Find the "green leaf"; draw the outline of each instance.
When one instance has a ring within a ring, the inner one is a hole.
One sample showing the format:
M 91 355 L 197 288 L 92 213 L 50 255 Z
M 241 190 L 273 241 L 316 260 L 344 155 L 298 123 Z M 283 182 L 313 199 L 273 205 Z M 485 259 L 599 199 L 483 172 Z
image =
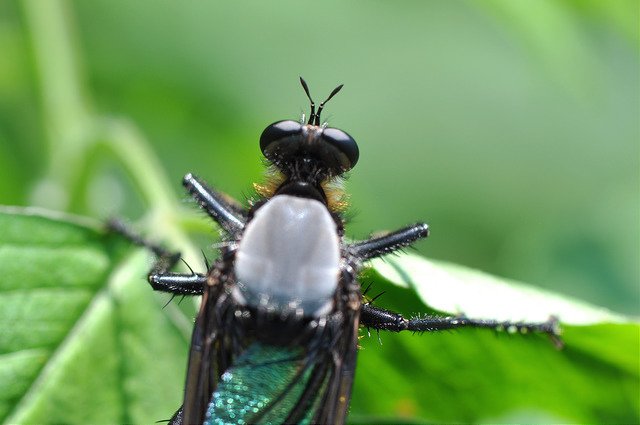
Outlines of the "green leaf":
M 545 321 L 552 315 L 560 318 L 561 322 L 566 324 L 583 325 L 604 322 L 624 323 L 630 320 L 609 310 L 543 290 L 522 283 L 500 278 L 462 266 L 444 262 L 435 261 L 414 255 L 405 254 L 400 256 L 373 261 L 375 270 L 384 278 L 400 286 L 411 288 L 418 294 L 423 302 L 435 310 L 452 314 L 463 312 L 469 317 L 489 319 L 519 321 Z
M 1 208 L 0 216 L 0 306 L 0 418 L 6 423 L 147 423 L 170 417 L 180 403 L 190 325 L 170 306 L 162 312 L 163 298 L 151 293 L 144 279 L 149 262 L 146 253 L 139 251 L 134 255 L 124 256 L 130 250 L 127 244 L 112 235 L 105 235 L 94 222 L 30 209 Z
M 180 404 L 193 310 L 185 317 L 173 302 L 163 309 L 167 296 L 153 293 L 143 279 L 151 261 L 144 251 L 134 251 L 118 236 L 104 234 L 95 222 L 28 209 L 4 208 L 0 210 L 0 302 L 0 417 L 6 423 L 147 423 L 168 418 Z M 376 304 L 408 315 L 437 310 L 483 312 L 479 305 L 489 304 L 483 314 L 510 315 L 506 297 L 525 293 L 530 299 L 563 307 L 554 313 L 578 318 L 592 325 L 563 325 L 566 348 L 557 351 L 546 337 L 538 335 L 519 336 L 472 330 L 417 335 L 385 334 L 362 339 L 349 419 L 351 423 L 498 422 L 586 422 L 637 423 L 638 418 L 638 324 L 617 316 L 574 301 L 521 286 L 514 289 L 510 282 L 451 265 L 444 265 L 411 256 L 393 257 L 362 278 L 365 284 L 372 282 L 372 291 L 386 291 Z M 428 308 L 414 292 L 391 282 L 410 284 L 432 307 Z M 464 297 L 463 288 L 480 286 L 476 297 Z M 534 307 L 523 309 L 523 318 L 533 317 Z M 453 301 L 443 305 L 447 292 Z M 503 303 L 490 301 L 497 296 Z
M 636 321 L 580 301 L 456 265 L 429 260 L 413 255 L 402 255 L 374 261 L 372 271 L 363 281 L 372 284 L 372 295 L 384 292 L 375 304 L 410 316 L 434 310 L 452 314 L 465 313 L 468 317 L 513 320 L 545 321 L 552 313 L 560 318 L 566 347 L 557 351 L 544 335 L 511 335 L 471 329 L 418 335 L 386 334 L 380 336 L 381 344 L 374 338 L 363 338 L 352 402 L 351 422 L 372 423 L 382 417 L 389 421 L 425 419 L 429 422 L 560 423 L 636 423 L 640 422 L 638 396 L 640 392 L 638 359 L 640 355 L 640 326 Z

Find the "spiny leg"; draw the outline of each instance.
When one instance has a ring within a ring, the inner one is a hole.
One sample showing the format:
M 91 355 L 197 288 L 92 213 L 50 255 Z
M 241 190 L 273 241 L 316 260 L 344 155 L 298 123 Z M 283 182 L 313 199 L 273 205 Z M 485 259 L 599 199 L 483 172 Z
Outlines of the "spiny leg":
M 172 417 L 168 422 L 169 425 L 183 425 L 183 422 L 184 410 L 183 406 L 179 406 L 181 407 L 176 411 Z
M 156 256 L 156 260 L 148 275 L 148 281 L 154 290 L 169 293 L 176 295 L 202 295 L 206 281 L 206 275 L 193 272 L 193 270 L 188 274 L 169 272 L 181 259 L 180 253 L 173 253 L 164 249 L 158 245 L 146 240 L 126 227 L 122 222 L 113 219 L 107 222 L 107 228 L 112 231 L 122 235 L 136 245 L 146 248 L 153 252 Z
M 429 232 L 427 223 L 418 223 L 378 237 L 376 237 L 350 244 L 348 248 L 351 253 L 363 261 L 391 253 L 395 251 L 408 246 L 420 239 L 428 236 Z
M 187 190 L 198 202 L 211 218 L 215 220 L 227 233 L 233 237 L 238 237 L 244 228 L 246 220 L 246 215 L 234 201 L 226 199 L 226 196 L 208 187 L 204 181 L 190 173 L 183 178 L 183 185 Z
M 169 272 L 161 274 L 150 273 L 148 277 L 149 282 L 154 290 L 164 292 L 170 293 L 174 295 L 202 295 L 204 291 L 204 286 L 207 280 L 207 276 L 199 273 L 188 274 L 184 274 Z
M 474 319 L 463 316 L 425 316 L 408 319 L 397 313 L 367 304 L 363 304 L 360 313 L 360 322 L 364 327 L 395 332 L 407 331 L 418 332 L 429 332 L 456 329 L 465 327 L 470 328 L 485 328 L 523 334 L 530 333 L 543 333 L 548 335 L 557 348 L 561 348 L 563 343 L 560 337 L 560 329 L 558 319 L 552 316 L 546 322 L 522 322 L 504 321 L 481 319 Z

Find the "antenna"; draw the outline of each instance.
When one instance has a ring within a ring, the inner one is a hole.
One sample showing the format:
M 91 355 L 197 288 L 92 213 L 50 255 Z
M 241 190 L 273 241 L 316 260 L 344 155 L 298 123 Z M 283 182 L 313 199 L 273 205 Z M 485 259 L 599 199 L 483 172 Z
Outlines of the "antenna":
M 309 118 L 308 125 L 312 125 L 314 123 L 314 119 L 316 115 L 315 112 L 315 104 L 310 95 L 309 89 L 307 84 L 305 80 L 301 77 L 299 77 L 304 90 L 307 96 L 310 101 L 311 110 Z
M 315 104 L 310 95 L 309 89 L 307 84 L 305 80 L 300 76 L 300 81 L 307 96 L 310 101 L 311 111 L 307 125 L 313 125 L 320 126 L 320 115 L 326 103 L 342 89 L 343 85 L 342 83 L 334 89 L 330 94 L 319 106 L 317 113 L 316 114 L 315 108 Z
M 320 125 L 320 115 L 322 111 L 325 104 L 336 94 L 342 89 L 343 85 L 344 84 L 341 84 L 335 88 L 328 97 L 327 99 L 320 104 L 316 115 L 315 125 Z

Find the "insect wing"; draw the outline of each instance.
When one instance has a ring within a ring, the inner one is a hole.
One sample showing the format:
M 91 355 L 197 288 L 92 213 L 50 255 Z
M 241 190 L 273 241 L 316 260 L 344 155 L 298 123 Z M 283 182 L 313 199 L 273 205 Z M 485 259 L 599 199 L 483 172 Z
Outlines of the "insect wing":
M 189 356 L 183 408 L 183 421 L 177 423 L 192 424 L 199 424 L 204 422 L 206 410 L 212 394 L 215 390 L 220 375 L 229 365 L 232 351 L 229 345 L 229 338 L 225 338 L 225 328 L 220 321 L 222 316 L 218 313 L 225 308 L 228 300 L 227 296 L 223 293 L 222 285 L 207 286 L 203 295 L 201 305 L 194 328 Z
M 326 423 L 341 424 L 345 423 L 349 405 L 356 364 L 359 321 L 358 322 L 359 311 L 354 311 L 347 315 L 346 321 L 340 330 L 340 336 L 335 344 L 334 355 L 331 356 L 332 370 L 327 383 L 321 404 L 316 411 L 313 423 Z
M 177 413 L 171 424 L 202 423 L 206 424 L 255 423 L 344 423 L 347 412 L 354 373 L 357 345 L 357 312 L 348 317 L 349 323 L 337 320 L 315 336 L 308 346 L 291 346 L 271 345 L 255 341 L 250 344 L 236 356 L 238 351 L 230 323 L 225 323 L 225 317 L 229 317 L 229 299 L 224 292 L 210 285 L 203 298 L 203 302 L 195 324 L 190 354 L 182 418 Z M 343 314 L 337 314 L 337 318 L 345 318 Z
M 320 334 L 307 346 L 280 346 L 254 341 L 243 351 L 221 375 L 213 392 L 204 417 L 204 424 L 259 423 L 344 423 L 346 416 L 355 365 L 356 341 L 352 332 L 337 335 L 331 330 Z M 204 399 L 198 388 L 196 403 Z M 358 325 L 351 325 L 350 329 L 356 329 Z M 205 387 L 201 380 L 199 388 Z M 216 360 L 204 363 L 213 364 Z

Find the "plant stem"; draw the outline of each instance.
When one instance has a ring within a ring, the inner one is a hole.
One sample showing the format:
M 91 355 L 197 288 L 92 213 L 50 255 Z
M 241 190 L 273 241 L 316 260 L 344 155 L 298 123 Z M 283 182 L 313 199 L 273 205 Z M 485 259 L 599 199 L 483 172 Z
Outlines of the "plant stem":
M 84 160 L 84 154 L 89 142 L 87 135 L 91 120 L 88 106 L 84 96 L 75 46 L 72 41 L 75 36 L 66 2 L 55 0 L 43 2 L 36 0 L 24 0 L 23 4 L 27 23 L 31 33 L 35 60 L 40 86 L 44 119 L 49 152 L 49 161 L 47 173 L 48 187 L 60 188 L 60 194 L 67 194 L 63 189 L 72 186 Z M 69 203 L 68 196 L 58 200 L 56 206 L 66 208 Z
M 84 86 L 81 56 L 69 3 L 64 0 L 23 0 L 26 21 L 31 34 L 40 87 L 49 154 L 49 162 L 47 172 L 40 183 L 36 203 L 41 203 L 61 209 L 68 209 L 71 202 L 69 194 L 79 185 L 83 169 L 91 152 L 101 145 L 107 147 L 117 160 L 130 175 L 150 208 L 144 224 L 181 249 L 190 261 L 198 261 L 200 257 L 180 227 L 179 205 L 159 161 L 140 131 L 129 120 L 104 117 L 94 112 Z

